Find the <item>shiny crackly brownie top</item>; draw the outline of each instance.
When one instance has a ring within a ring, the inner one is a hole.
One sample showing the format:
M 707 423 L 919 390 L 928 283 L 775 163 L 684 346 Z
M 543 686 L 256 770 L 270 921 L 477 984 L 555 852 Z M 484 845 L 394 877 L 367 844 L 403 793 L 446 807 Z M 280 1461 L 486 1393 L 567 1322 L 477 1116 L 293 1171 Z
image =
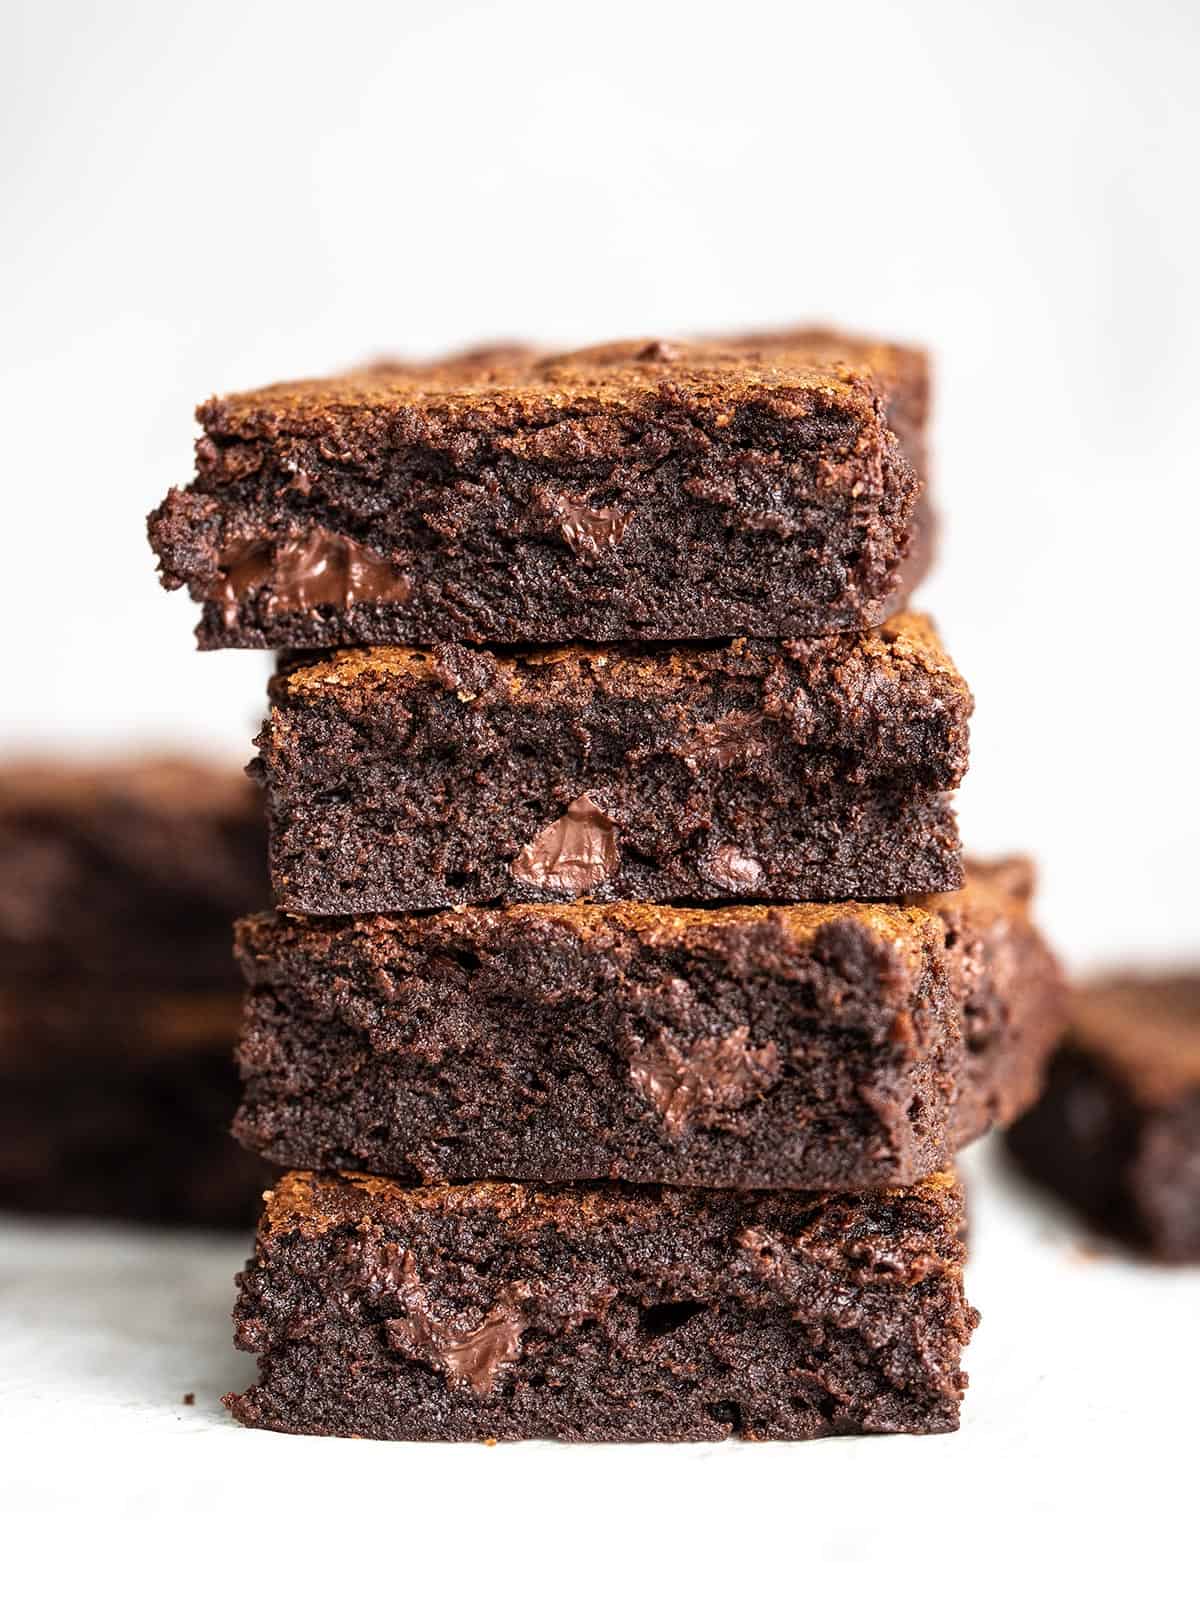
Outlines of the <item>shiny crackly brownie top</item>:
M 545 352 L 519 345 L 488 346 L 430 362 L 380 361 L 331 377 L 281 383 L 208 401 L 197 414 L 212 433 L 254 431 L 274 416 L 285 425 L 311 424 L 332 413 L 429 408 L 441 414 L 454 411 L 537 411 L 566 417 L 581 404 L 589 410 L 630 403 L 668 387 L 680 401 L 742 403 L 758 394 L 782 400 L 788 392 L 821 394 L 852 405 L 856 398 L 905 387 L 917 425 L 924 420 L 928 381 L 926 357 L 920 350 L 819 329 L 799 329 L 686 342 L 660 339 L 611 343 L 570 352 Z

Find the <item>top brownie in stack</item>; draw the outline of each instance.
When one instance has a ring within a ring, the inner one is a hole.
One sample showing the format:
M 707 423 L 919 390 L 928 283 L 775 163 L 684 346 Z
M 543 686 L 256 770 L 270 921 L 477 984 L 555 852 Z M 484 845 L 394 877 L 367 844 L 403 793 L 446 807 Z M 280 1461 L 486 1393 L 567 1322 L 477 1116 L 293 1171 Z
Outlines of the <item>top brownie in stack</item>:
M 165 586 L 185 586 L 203 606 L 200 646 L 289 647 L 450 642 L 524 643 L 814 635 L 874 626 L 900 608 L 929 560 L 928 513 L 914 516 L 924 463 L 928 375 L 920 352 L 808 330 L 700 343 L 627 343 L 561 355 L 497 348 L 426 366 L 379 365 L 332 379 L 288 384 L 210 401 L 201 408 L 196 480 L 187 491 L 173 491 L 149 522 Z

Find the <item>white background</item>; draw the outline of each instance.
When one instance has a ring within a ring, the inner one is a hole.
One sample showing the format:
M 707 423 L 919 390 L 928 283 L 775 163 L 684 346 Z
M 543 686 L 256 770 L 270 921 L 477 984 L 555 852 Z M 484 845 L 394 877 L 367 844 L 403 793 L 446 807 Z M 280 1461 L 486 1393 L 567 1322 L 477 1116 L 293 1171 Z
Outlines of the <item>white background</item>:
M 565 344 L 821 318 L 931 344 L 940 370 L 935 491 L 947 514 L 943 565 L 925 595 L 980 702 L 960 814 L 973 849 L 1032 849 L 1042 862 L 1045 921 L 1074 966 L 1200 950 L 1196 849 L 1197 375 L 1199 371 L 1198 13 L 1186 0 L 807 4 L 323 3 L 8 0 L 0 49 L 0 309 L 4 532 L 3 745 L 193 742 L 243 760 L 261 707 L 266 658 L 191 652 L 192 607 L 156 588 L 142 520 L 170 484 L 189 477 L 193 405 L 210 392 L 328 369 L 385 350 L 419 353 L 505 334 Z M 670 1552 L 724 1547 L 733 1575 L 767 1543 L 793 1540 L 787 1590 L 867 1547 L 918 1564 L 927 1590 L 973 1582 L 974 1566 L 947 1565 L 947 1513 L 910 1497 L 955 1483 L 961 1519 L 978 1472 L 977 1512 L 953 1536 L 985 1552 L 1020 1541 L 1035 1464 L 1047 1538 L 1059 1496 L 1084 1482 L 1063 1440 L 1077 1436 L 1110 1490 L 1154 1473 L 1179 1412 L 1181 1370 L 1140 1350 L 1130 1302 L 1076 1301 L 1084 1320 L 1062 1338 L 1090 1351 L 1095 1394 L 1051 1384 L 1036 1300 L 1021 1304 L 1019 1212 L 998 1228 L 1012 1242 L 995 1321 L 1017 1316 L 1026 1332 L 1009 1368 L 980 1339 L 974 1419 L 956 1441 L 731 1455 L 755 1466 L 713 1468 L 702 1495 L 683 1455 L 657 1452 L 628 1489 L 623 1465 L 590 1469 L 571 1517 L 575 1455 L 547 1456 L 567 1500 L 522 1499 L 521 1455 L 492 1451 L 501 1501 L 478 1465 L 417 1468 L 440 1492 L 423 1505 L 403 1456 L 366 1455 L 396 1492 L 375 1491 L 358 1519 L 340 1503 L 347 1551 L 374 1550 L 399 1587 L 416 1580 L 422 1539 L 486 1534 L 508 1579 L 537 1571 L 565 1517 L 585 1567 L 612 1570 L 624 1513 L 662 1541 L 661 1586 L 670 1584 Z M 219 1455 L 146 1458 L 229 1516 L 252 1522 L 247 1483 L 231 1508 L 216 1493 L 234 1461 L 281 1481 L 313 1515 L 348 1454 L 302 1452 L 225 1431 Z M 84 1459 L 101 1478 L 111 1423 L 117 1473 L 162 1499 L 129 1464 L 137 1386 L 122 1379 L 104 1425 L 93 1407 Z M 861 1524 L 892 1508 L 888 1539 L 857 1545 L 843 1518 L 862 1462 Z M 826 1471 L 848 1499 L 824 1532 L 805 1510 Z M 1100 1406 L 1111 1384 L 1138 1401 L 1109 1434 Z M 65 1426 L 37 1458 L 46 1472 L 77 1447 Z M 265 1545 L 292 1537 L 278 1520 L 258 1535 Z M 488 1507 L 513 1508 L 506 1533 Z
M 961 800 L 965 835 L 974 850 L 1033 849 L 1042 862 L 1047 922 L 1075 963 L 1200 948 L 1194 631 L 1200 585 L 1196 466 L 1200 22 L 1187 0 L 808 4 L 500 3 L 77 3 L 17 0 L 0 55 L 4 504 L 4 741 L 195 740 L 244 760 L 263 698 L 264 657 L 192 653 L 190 601 L 157 590 L 142 521 L 170 484 L 190 476 L 193 406 L 209 392 L 325 370 L 385 350 L 421 353 L 502 334 L 563 343 L 822 318 L 929 343 L 940 372 L 935 491 L 947 514 L 944 562 L 924 596 L 976 692 L 974 766 Z

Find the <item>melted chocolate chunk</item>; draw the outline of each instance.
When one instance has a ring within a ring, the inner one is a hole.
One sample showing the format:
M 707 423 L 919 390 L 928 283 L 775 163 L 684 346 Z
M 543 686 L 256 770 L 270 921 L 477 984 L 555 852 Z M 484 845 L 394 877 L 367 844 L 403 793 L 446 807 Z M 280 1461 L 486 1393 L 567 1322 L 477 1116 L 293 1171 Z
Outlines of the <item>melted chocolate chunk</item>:
M 768 753 L 768 742 L 763 732 L 763 717 L 757 712 L 735 711 L 696 729 L 693 737 L 682 753 L 689 768 L 694 771 L 706 766 L 722 770 L 738 765 L 746 765 Z
M 666 1032 L 636 1053 L 629 1064 L 632 1082 L 661 1115 L 666 1132 L 673 1138 L 680 1138 L 694 1122 L 706 1127 L 720 1126 L 725 1114 L 736 1110 L 769 1086 L 779 1072 L 778 1050 L 772 1041 L 757 1049 L 749 1048 L 749 1028 L 743 1025 L 721 1039 L 706 1038 L 680 1045 Z
M 433 1315 L 411 1251 L 400 1252 L 394 1244 L 386 1243 L 370 1251 L 375 1260 L 364 1263 L 371 1280 L 384 1293 L 400 1302 L 404 1315 L 387 1319 L 384 1324 L 389 1349 L 443 1372 L 451 1387 L 468 1384 L 480 1398 L 490 1393 L 502 1368 L 516 1360 L 527 1323 L 518 1306 L 529 1294 L 525 1283 L 508 1285 L 496 1303 L 474 1327 L 464 1326 L 464 1318 L 438 1319 Z
M 618 864 L 618 851 L 613 823 L 586 793 L 570 803 L 565 814 L 540 832 L 514 859 L 511 870 L 514 876 L 535 886 L 584 893 L 609 877 Z
M 765 872 L 762 863 L 755 858 L 743 853 L 734 845 L 723 845 L 714 852 L 707 865 L 706 874 L 712 881 L 732 891 L 754 889 L 761 881 Z
M 584 503 L 560 494 L 555 503 L 555 512 L 560 522 L 563 538 L 574 555 L 584 561 L 593 561 L 620 546 L 631 517 L 613 509 L 593 510 Z
M 275 540 L 253 539 L 239 541 L 221 552 L 219 579 L 209 598 L 219 605 L 227 627 L 237 625 L 240 598 L 265 586 L 269 587 L 262 605 L 268 620 L 284 612 L 308 610 L 323 605 L 344 609 L 361 602 L 405 603 L 412 594 L 412 580 L 384 557 L 341 534 L 319 527 Z

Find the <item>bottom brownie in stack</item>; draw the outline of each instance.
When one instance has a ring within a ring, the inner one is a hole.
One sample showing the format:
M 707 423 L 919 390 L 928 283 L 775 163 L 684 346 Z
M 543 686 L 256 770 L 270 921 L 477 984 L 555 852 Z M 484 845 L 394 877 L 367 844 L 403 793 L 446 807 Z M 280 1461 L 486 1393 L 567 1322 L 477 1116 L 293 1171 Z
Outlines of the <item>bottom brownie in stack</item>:
M 232 1054 L 241 999 L 230 951 L 230 921 L 265 894 L 264 829 L 256 793 L 241 775 L 187 760 L 142 758 L 98 764 L 23 762 L 0 772 L 0 1207 L 13 1210 L 212 1225 L 251 1223 L 271 1169 L 229 1143 L 227 1129 L 237 1096 Z
M 959 1358 L 977 1320 L 962 1293 L 964 1199 L 952 1174 L 935 1175 L 910 1188 L 854 1194 L 769 1193 L 611 1185 L 544 1188 L 502 1183 L 408 1188 L 381 1178 L 291 1173 L 269 1195 L 255 1259 L 241 1276 L 235 1319 L 239 1345 L 259 1355 L 259 1383 L 225 1402 L 243 1424 L 282 1431 L 410 1440 L 526 1439 L 623 1440 L 807 1439 L 836 1434 L 950 1431 L 956 1427 L 965 1380 Z

